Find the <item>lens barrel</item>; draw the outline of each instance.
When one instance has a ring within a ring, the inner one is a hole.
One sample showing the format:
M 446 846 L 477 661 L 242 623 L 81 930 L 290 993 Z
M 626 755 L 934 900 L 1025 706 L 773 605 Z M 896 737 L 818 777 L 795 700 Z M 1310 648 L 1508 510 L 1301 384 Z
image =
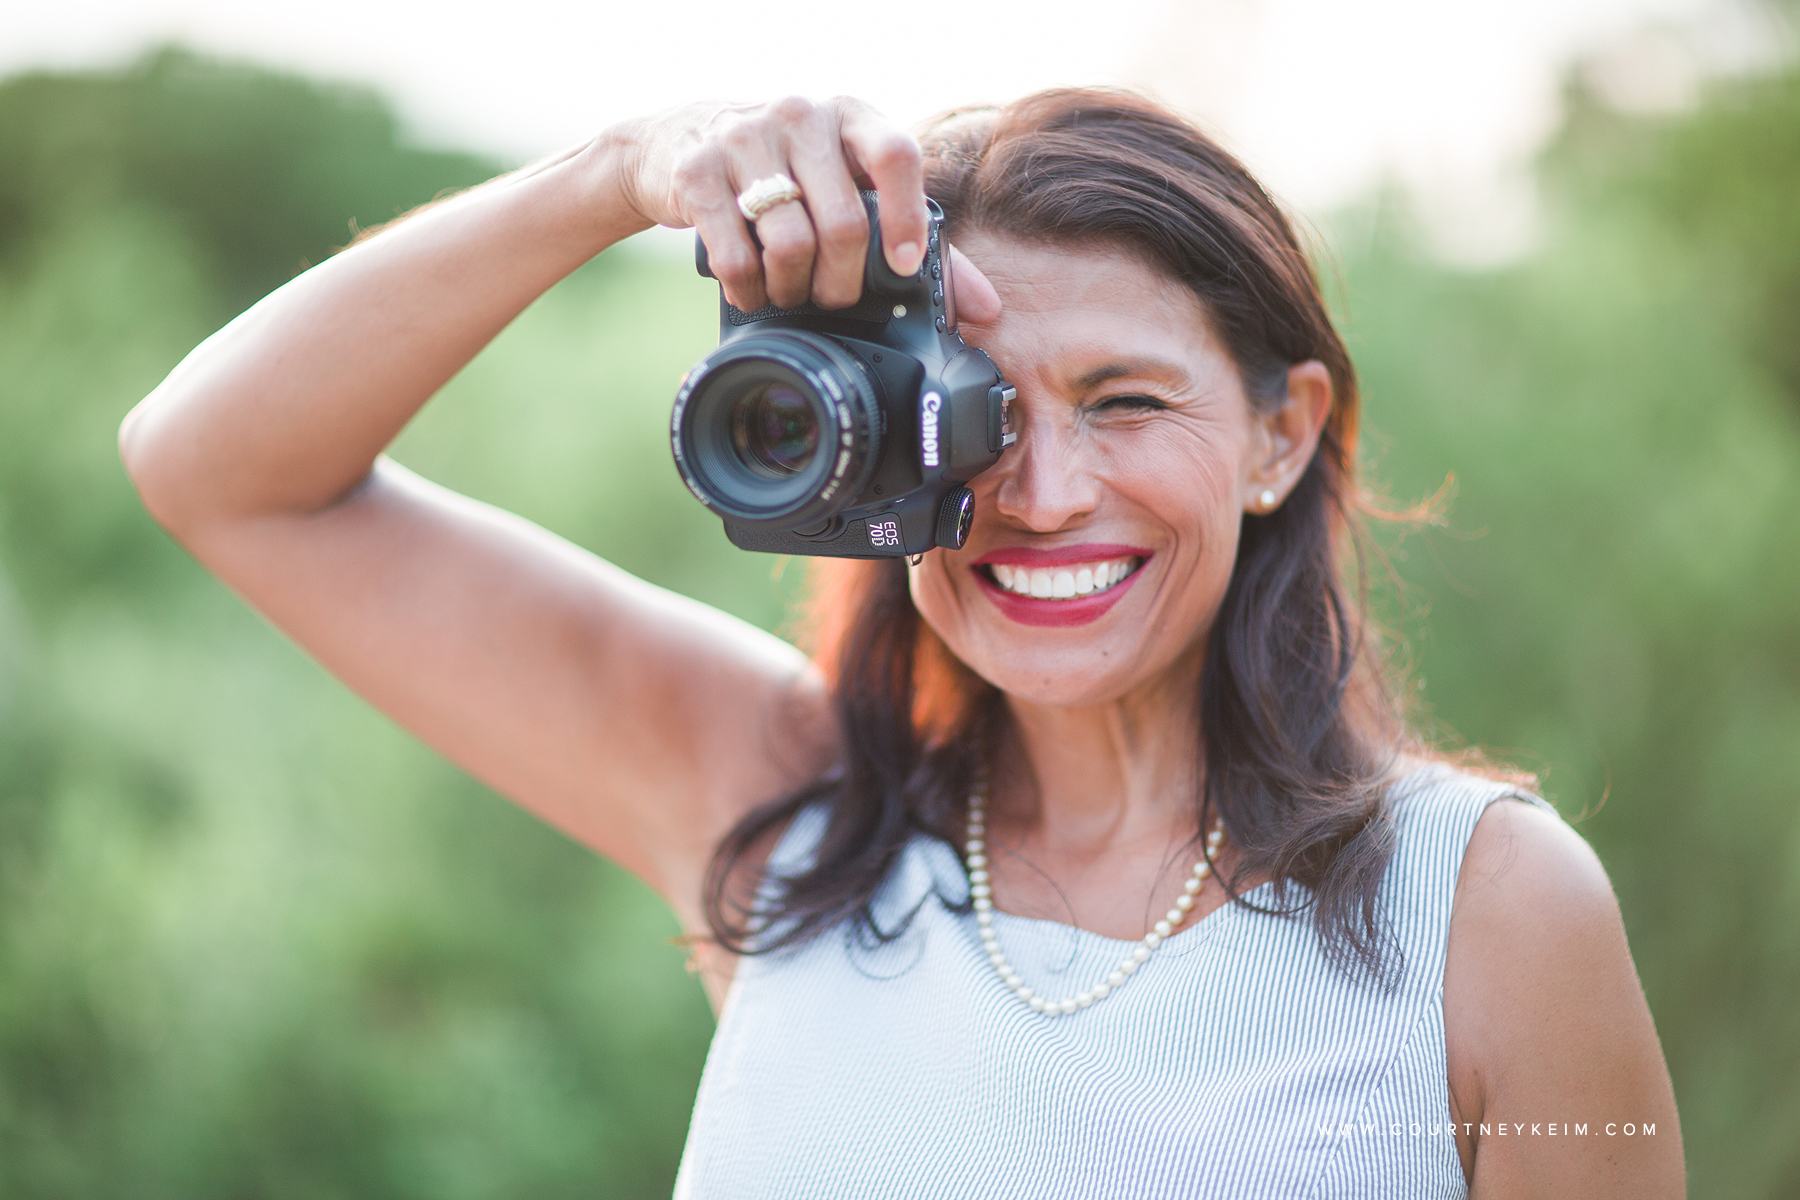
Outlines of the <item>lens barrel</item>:
M 681 384 L 671 418 L 671 441 L 675 460 L 686 485 L 705 505 L 734 520 L 800 526 L 825 520 L 860 494 L 880 454 L 881 398 L 878 381 L 860 359 L 826 336 L 800 330 L 780 329 L 733 339 L 700 362 Z

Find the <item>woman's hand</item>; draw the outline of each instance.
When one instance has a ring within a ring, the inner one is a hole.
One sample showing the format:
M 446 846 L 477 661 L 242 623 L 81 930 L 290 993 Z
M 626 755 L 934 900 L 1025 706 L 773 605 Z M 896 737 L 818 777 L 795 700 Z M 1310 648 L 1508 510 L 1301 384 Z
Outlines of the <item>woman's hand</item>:
M 711 103 L 681 107 L 632 124 L 620 187 L 644 219 L 675 228 L 696 227 L 707 248 L 711 268 L 731 303 L 747 311 L 771 303 L 790 308 L 810 299 L 824 308 L 854 304 L 860 293 L 869 232 L 858 188 L 872 187 L 878 192 L 882 242 L 888 265 L 899 274 L 912 275 L 922 261 L 928 229 L 919 143 L 862 102 L 846 97 L 818 103 L 797 96 L 752 106 Z M 757 180 L 786 173 L 798 183 L 804 198 L 770 207 L 756 222 L 756 241 L 736 204 L 737 195 Z M 971 320 L 991 320 L 1000 307 L 990 284 L 958 255 L 952 267 L 959 307 Z

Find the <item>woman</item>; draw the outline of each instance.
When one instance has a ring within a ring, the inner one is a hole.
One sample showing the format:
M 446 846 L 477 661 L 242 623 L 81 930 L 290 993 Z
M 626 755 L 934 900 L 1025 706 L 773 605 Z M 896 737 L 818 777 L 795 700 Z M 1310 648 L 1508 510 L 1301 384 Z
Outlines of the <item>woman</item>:
M 292 281 L 196 350 L 124 424 L 122 453 L 150 511 L 206 564 L 355 689 L 499 791 L 646 879 L 700 943 L 720 1020 L 679 1185 L 688 1195 L 1678 1195 L 1684 1183 L 1672 1091 L 1604 872 L 1572 830 L 1512 789 L 1429 760 L 1398 720 L 1338 558 L 1355 516 L 1355 375 L 1289 225 L 1241 166 L 1197 131 L 1144 100 L 1069 91 L 941 121 L 919 144 L 855 101 L 696 106 L 614 127 L 586 146 L 413 215 Z M 517 519 L 440 490 L 379 456 L 415 411 L 533 299 L 600 250 L 652 224 L 697 227 L 736 306 L 854 303 L 868 234 L 857 185 L 879 190 L 883 246 L 896 272 L 919 269 L 927 192 L 946 208 L 962 329 L 1015 383 L 1017 443 L 973 483 L 978 513 L 969 545 L 906 562 L 818 564 L 811 657 L 698 604 L 657 590 Z

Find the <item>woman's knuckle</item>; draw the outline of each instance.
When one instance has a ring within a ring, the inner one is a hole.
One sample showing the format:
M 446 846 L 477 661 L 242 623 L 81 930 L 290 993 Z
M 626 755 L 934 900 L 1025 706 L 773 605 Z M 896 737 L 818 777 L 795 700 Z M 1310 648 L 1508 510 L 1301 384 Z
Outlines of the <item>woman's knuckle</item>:
M 744 249 L 733 247 L 709 254 L 709 267 L 720 282 L 734 286 L 747 284 L 754 281 L 759 273 L 759 264 L 754 255 Z
M 811 259 L 814 248 L 812 238 L 803 231 L 791 230 L 766 232 L 762 237 L 765 258 L 773 265 L 784 267 L 803 265 Z
M 814 217 L 821 244 L 834 250 L 841 250 L 853 248 L 866 242 L 868 235 L 866 218 L 861 209 L 835 205 Z
M 808 122 L 815 116 L 816 106 L 812 100 L 807 97 L 799 95 L 786 95 L 771 101 L 769 105 L 770 114 L 787 124 L 803 124 Z
M 671 174 L 671 178 L 676 187 L 685 191 L 692 191 L 718 172 L 719 163 L 717 154 L 710 148 L 702 147 L 685 151 L 676 159 Z
M 835 114 L 840 121 L 867 116 L 871 111 L 867 105 L 857 97 L 846 94 L 836 94 L 825 103 L 830 111 Z
M 741 153 L 761 144 L 764 139 L 760 125 L 755 119 L 738 114 L 730 114 L 720 122 L 715 134 L 718 143 L 728 151 Z
M 912 168 L 921 162 L 921 152 L 916 140 L 903 133 L 895 131 L 877 138 L 873 151 L 875 165 L 894 170 Z

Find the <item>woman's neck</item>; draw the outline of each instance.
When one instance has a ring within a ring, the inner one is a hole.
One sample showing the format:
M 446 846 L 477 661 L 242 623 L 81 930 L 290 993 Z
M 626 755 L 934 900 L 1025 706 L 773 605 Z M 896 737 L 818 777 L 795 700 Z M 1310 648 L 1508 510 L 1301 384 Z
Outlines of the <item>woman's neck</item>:
M 1201 768 L 1198 729 L 1198 665 L 1169 672 L 1152 685 L 1108 703 L 1081 707 L 1045 706 L 1008 698 L 1009 729 L 994 763 L 990 790 L 994 819 L 1054 858 L 1081 859 L 1146 839 L 1183 842 L 1197 833 L 1194 802 Z

